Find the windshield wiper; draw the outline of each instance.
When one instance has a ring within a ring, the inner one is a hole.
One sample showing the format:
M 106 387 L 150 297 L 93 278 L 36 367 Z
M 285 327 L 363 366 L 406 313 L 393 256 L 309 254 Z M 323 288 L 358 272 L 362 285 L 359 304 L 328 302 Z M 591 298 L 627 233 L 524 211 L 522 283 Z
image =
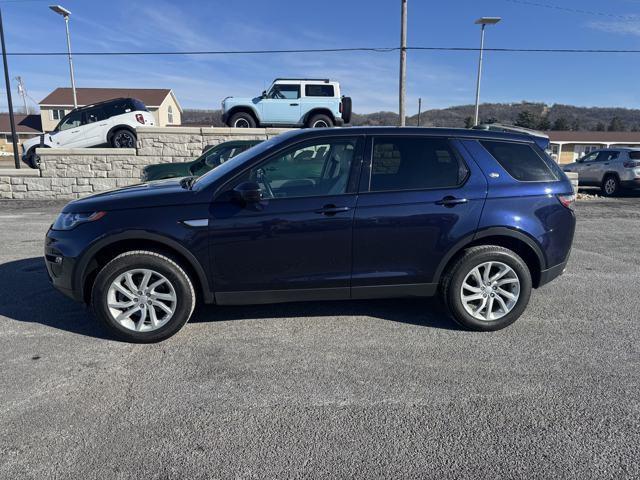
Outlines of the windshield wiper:
M 180 181 L 181 188 L 190 189 L 197 178 L 197 176 L 189 176 L 187 177 L 183 177 Z

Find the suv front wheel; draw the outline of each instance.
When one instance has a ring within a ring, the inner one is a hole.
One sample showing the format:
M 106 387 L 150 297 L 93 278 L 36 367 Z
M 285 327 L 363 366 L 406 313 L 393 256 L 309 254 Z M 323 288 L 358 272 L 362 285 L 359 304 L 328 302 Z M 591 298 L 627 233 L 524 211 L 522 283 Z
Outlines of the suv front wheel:
M 526 264 L 514 251 L 498 246 L 479 246 L 467 249 L 451 268 L 443 281 L 443 300 L 456 322 L 466 328 L 478 331 L 493 331 L 503 329 L 517 320 L 524 311 L 529 301 L 532 287 L 531 274 Z
M 148 343 L 163 340 L 175 334 L 189 319 L 194 309 L 196 300 L 194 288 L 190 278 L 180 265 L 167 256 L 151 251 L 128 251 L 116 257 L 103 267 L 97 276 L 92 291 L 92 308 L 96 316 L 114 335 L 123 340 L 138 343 Z
M 229 126 L 233 128 L 256 128 L 256 122 L 253 116 L 246 112 L 237 112 L 230 117 L 229 122 Z
M 136 148 L 136 136 L 130 131 L 126 129 L 121 129 L 114 132 L 111 137 L 110 143 L 113 148 Z

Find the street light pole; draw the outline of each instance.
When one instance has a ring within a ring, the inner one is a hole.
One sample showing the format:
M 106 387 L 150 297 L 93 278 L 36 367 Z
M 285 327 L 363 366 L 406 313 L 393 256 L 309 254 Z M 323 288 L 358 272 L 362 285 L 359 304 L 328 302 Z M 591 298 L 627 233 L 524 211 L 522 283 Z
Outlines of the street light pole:
M 478 71 L 477 75 L 476 94 L 475 106 L 474 125 L 479 125 L 479 114 L 480 92 L 482 72 L 484 47 L 485 31 L 486 25 L 496 24 L 502 20 L 498 17 L 483 17 L 474 22 L 481 25 L 481 39 L 479 57 Z
M 71 12 L 63 7 L 59 5 L 50 5 L 49 8 L 63 17 L 65 21 L 66 35 L 68 54 L 68 58 L 72 90 L 73 95 L 74 109 L 78 108 L 74 73 L 73 64 L 71 51 L 71 47 L 69 25 L 69 19 Z
M 8 65 L 6 54 L 6 50 L 2 18 L 1 9 L 0 12 L 0 41 L 2 49 L 2 55 L 6 88 L 8 108 L 12 140 L 14 159 L 15 167 L 20 170 L 21 166 L 18 152 L 17 135 L 13 111 L 13 107 L 11 93 L 11 87 L 9 78 Z
M 401 0 L 401 32 L 400 61 L 399 84 L 399 126 L 405 126 L 405 108 L 406 86 L 406 54 L 407 32 L 407 0 Z

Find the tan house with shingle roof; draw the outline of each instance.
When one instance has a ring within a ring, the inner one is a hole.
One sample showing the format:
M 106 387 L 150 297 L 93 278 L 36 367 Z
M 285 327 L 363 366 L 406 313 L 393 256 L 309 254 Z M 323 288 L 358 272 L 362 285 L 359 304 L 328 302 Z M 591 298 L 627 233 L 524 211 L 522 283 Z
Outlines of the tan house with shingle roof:
M 550 149 L 552 150 L 554 158 L 561 164 L 571 163 L 595 150 L 612 147 L 631 147 L 640 148 L 640 132 L 609 132 L 587 131 L 551 131 L 547 132 L 550 140 Z
M 155 117 L 157 126 L 172 126 L 181 125 L 182 110 L 172 90 L 168 89 L 102 88 L 76 88 L 78 107 L 89 105 L 116 98 L 129 97 L 141 100 Z M 71 88 L 58 88 L 40 102 L 42 128 L 46 131 L 52 131 L 65 114 L 73 109 L 73 98 Z
M 22 142 L 30 138 L 37 136 L 42 132 L 41 127 L 40 116 L 37 114 L 26 115 L 22 114 L 14 114 L 14 120 L 16 129 L 18 146 L 19 150 Z M 13 146 L 9 115 L 8 113 L 0 113 L 0 152 L 13 152 Z

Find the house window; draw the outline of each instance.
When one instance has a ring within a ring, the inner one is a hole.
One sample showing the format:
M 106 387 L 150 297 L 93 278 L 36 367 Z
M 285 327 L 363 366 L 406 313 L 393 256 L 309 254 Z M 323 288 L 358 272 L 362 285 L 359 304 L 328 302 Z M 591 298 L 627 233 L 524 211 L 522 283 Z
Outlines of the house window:
M 173 110 L 171 105 L 169 105 L 168 108 L 168 123 L 171 124 L 174 122 L 173 114 Z
M 51 110 L 50 111 L 50 119 L 53 120 L 59 120 L 63 118 L 65 114 L 65 110 L 61 109 L 53 109 Z
M 13 140 L 13 136 L 11 134 L 7 134 L 5 135 L 6 139 L 6 143 L 8 144 L 12 144 Z

